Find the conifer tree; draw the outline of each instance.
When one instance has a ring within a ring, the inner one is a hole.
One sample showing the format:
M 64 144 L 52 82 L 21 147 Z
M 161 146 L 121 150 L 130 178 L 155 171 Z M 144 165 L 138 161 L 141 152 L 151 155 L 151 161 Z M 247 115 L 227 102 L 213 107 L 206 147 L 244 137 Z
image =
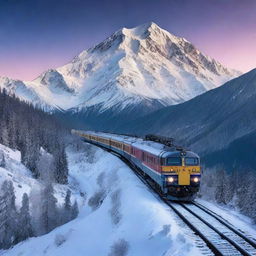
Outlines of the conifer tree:
M 64 206 L 64 223 L 65 223 L 71 220 L 72 209 L 71 202 L 71 191 L 68 189 L 66 194 Z
M 29 199 L 27 194 L 25 192 L 23 195 L 22 201 L 22 205 L 19 214 L 19 221 L 18 240 L 21 241 L 33 236 L 33 232 L 31 222 L 31 217 L 29 209 Z
M 15 197 L 13 183 L 10 181 L 5 180 L 1 188 L 1 208 L 0 217 L 1 221 L 0 225 L 0 247 L 6 249 L 17 242 L 18 232 L 17 226 L 18 220 L 17 216 L 18 217 L 16 208 L 15 203 Z
M 6 163 L 5 156 L 6 155 L 2 154 L 2 158 L 0 160 L 0 167 L 5 168 L 6 168 Z
M 72 220 L 76 218 L 78 215 L 79 211 L 77 202 L 76 200 L 72 207 L 71 214 L 71 218 Z
M 47 183 L 43 191 L 42 201 L 41 218 L 43 228 L 46 233 L 50 232 L 53 229 L 58 226 L 58 218 L 57 201 L 55 197 L 54 196 L 54 192 L 53 187 L 51 183 L 48 184 Z
M 10 95 L 7 95 L 6 90 L 0 91 L 0 144 L 16 149 L 20 150 L 22 163 L 31 170 L 35 177 L 39 178 L 39 171 L 36 164 L 38 160 L 41 146 L 48 152 L 52 154 L 56 163 L 55 165 L 54 176 L 57 183 L 67 184 L 68 168 L 65 150 L 65 144 L 63 138 L 67 135 L 66 131 L 57 121 L 54 116 L 46 113 L 41 110 L 37 109 L 33 106 L 21 101 L 15 97 Z
M 225 172 L 226 171 L 222 170 L 220 171 L 216 174 L 217 176 L 217 185 L 215 193 L 215 199 L 217 203 L 225 203 L 225 188 L 226 190 Z
M 68 180 L 68 174 L 67 159 L 64 145 L 57 143 L 54 154 L 55 164 L 55 181 L 58 183 L 63 184 L 67 184 Z

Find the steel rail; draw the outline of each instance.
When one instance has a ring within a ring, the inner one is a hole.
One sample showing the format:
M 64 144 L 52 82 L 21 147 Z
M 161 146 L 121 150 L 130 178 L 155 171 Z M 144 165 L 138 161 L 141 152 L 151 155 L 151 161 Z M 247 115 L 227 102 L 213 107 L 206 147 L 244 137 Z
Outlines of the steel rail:
M 106 151 L 116 156 L 132 169 L 136 176 L 150 189 L 155 192 L 159 199 L 169 206 L 184 223 L 197 235 L 204 241 L 206 245 L 215 255 L 219 256 L 223 256 L 224 254 L 218 249 L 216 245 L 211 241 L 194 225 L 178 210 L 173 206 L 171 202 L 164 198 L 155 187 L 150 184 L 149 179 L 145 179 L 145 176 L 142 175 L 142 171 L 136 166 L 131 162 L 123 156 L 116 152 L 108 148 L 93 142 L 93 141 L 90 142 L 86 140 L 83 140 L 86 142 L 94 145 L 101 148 Z M 194 213 L 182 203 L 177 203 L 186 209 L 189 212 L 219 235 L 221 237 L 227 241 L 232 245 L 236 248 L 235 249 L 245 256 L 251 256 L 251 255 L 238 245 L 218 230 L 215 228 L 209 223 L 201 218 L 201 217 Z M 248 240 L 254 244 L 249 238 L 245 238 Z M 207 212 L 208 214 L 212 216 L 212 215 Z M 236 230 L 239 234 L 240 232 Z M 197 206 L 200 208 L 199 206 L 195 204 Z M 233 232 L 237 234 L 235 231 Z
M 228 228 L 243 239 L 248 243 L 254 248 L 256 249 L 256 242 L 247 237 L 241 232 L 233 227 L 225 220 L 221 217 L 220 217 L 215 213 L 206 207 L 198 203 L 194 202 L 192 202 L 192 204 L 199 208 L 216 219 L 222 224 Z
M 202 222 L 212 229 L 213 230 L 220 236 L 234 246 L 242 255 L 247 256 L 251 256 L 251 254 L 249 253 L 238 244 L 221 232 L 211 224 L 200 216 L 187 207 L 185 204 L 181 203 L 180 205 L 197 218 Z

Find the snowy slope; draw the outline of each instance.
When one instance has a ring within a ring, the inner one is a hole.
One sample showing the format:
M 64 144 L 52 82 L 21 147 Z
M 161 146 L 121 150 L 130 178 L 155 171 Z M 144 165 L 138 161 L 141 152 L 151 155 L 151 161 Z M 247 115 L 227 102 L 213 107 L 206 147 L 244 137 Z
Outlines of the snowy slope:
M 74 153 L 74 149 L 70 148 L 68 152 L 68 158 L 70 166 L 71 175 L 70 180 L 71 184 L 79 186 L 81 191 L 85 194 L 86 200 L 85 204 L 81 210 L 78 218 L 54 230 L 48 234 L 37 238 L 32 238 L 3 253 L 2 255 L 21 255 L 25 256 L 32 255 L 52 255 L 56 256 L 75 255 L 123 256 L 127 255 L 138 256 L 145 255 L 149 256 L 172 255 L 202 255 L 196 245 L 192 233 L 178 223 L 176 218 L 169 208 L 152 195 L 124 163 L 112 155 L 94 147 L 88 148 L 81 148 L 79 152 Z
M 21 156 L 20 152 L 16 150 L 16 151 L 9 148 L 1 144 L 0 145 L 0 162 L 1 164 L 4 157 L 5 163 L 5 167 L 0 167 L 0 187 L 5 180 L 9 180 L 13 182 L 15 192 L 17 209 L 21 206 L 22 198 L 23 194 L 26 193 L 30 196 L 35 192 L 40 191 L 40 189 L 44 188 L 43 184 L 38 180 L 32 177 L 31 171 L 26 168 L 21 162 Z M 55 196 L 58 200 L 58 204 L 63 204 L 67 189 L 67 185 L 54 184 L 54 188 Z M 81 201 L 81 197 L 77 197 L 79 204 Z M 76 189 L 73 189 L 73 192 L 76 193 Z
M 190 255 L 213 255 L 208 249 L 200 247 L 200 239 L 181 222 L 171 210 L 149 191 L 123 162 L 114 156 L 93 146 L 88 146 L 84 143 L 78 147 L 70 146 L 67 152 L 70 171 L 70 184 L 85 195 L 83 203 L 78 218 L 54 230 L 46 235 L 28 240 L 17 245 L 12 249 L 0 252 L 1 255 L 12 256 L 22 255 L 27 256 L 33 255 L 58 256 L 74 255 L 79 256 L 88 255 L 111 256 L 138 256 L 145 255 L 149 256 Z M 230 214 L 229 210 L 207 202 L 203 200 L 198 201 L 217 212 L 231 223 L 255 237 L 256 232 L 250 221 L 240 214 L 234 213 Z
M 23 193 L 30 193 L 32 187 L 36 187 L 40 186 L 38 182 L 34 179 L 33 179 L 30 171 L 20 162 L 21 158 L 20 152 L 19 151 L 15 151 L 1 144 L 0 145 L 0 160 L 1 164 L 4 158 L 6 165 L 5 167 L 0 167 L 0 187 L 4 181 L 5 180 L 11 180 L 13 183 L 15 191 L 16 197 L 16 202 L 17 206 L 20 206 L 21 204 Z
M 148 23 L 131 29 L 124 28 L 116 32 L 104 41 L 96 46 L 84 51 L 67 64 L 55 70 L 51 69 L 44 73 L 34 80 L 24 82 L 11 80 L 7 84 L 4 77 L 0 81 L 0 87 L 11 90 L 22 99 L 55 109 L 71 109 L 76 112 L 92 107 L 97 108 L 97 111 L 102 112 L 115 106 L 118 111 L 127 107 L 141 104 L 148 109 L 154 105 L 165 106 L 184 102 L 206 91 L 216 87 L 238 75 L 238 72 L 228 69 L 213 59 L 203 54 L 185 39 L 173 35 L 153 23 Z

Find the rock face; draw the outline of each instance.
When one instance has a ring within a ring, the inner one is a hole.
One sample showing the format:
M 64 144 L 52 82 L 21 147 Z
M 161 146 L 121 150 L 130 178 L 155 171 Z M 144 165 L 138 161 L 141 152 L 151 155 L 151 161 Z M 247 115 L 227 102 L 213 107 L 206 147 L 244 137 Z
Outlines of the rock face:
M 240 73 L 228 69 L 213 59 L 203 54 L 184 38 L 177 37 L 162 29 L 154 23 L 149 23 L 130 29 L 124 28 L 116 32 L 101 43 L 92 48 L 84 51 L 67 64 L 60 68 L 48 70 L 33 81 L 16 81 L 6 78 L 0 78 L 0 88 L 5 88 L 22 99 L 38 105 L 49 111 L 58 109 L 67 110 L 73 113 L 84 112 L 93 109 L 100 113 L 110 110 L 116 112 L 141 108 L 146 113 L 165 106 L 181 103 L 218 86 Z

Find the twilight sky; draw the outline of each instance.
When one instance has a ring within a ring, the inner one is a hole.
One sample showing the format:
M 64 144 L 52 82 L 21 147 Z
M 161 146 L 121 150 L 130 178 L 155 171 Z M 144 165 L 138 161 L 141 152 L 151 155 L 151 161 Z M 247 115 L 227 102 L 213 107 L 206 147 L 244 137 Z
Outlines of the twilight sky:
M 213 57 L 229 67 L 238 69 L 245 72 L 256 67 L 256 0 L 97 0 L 88 1 L 84 0 L 0 0 L 0 76 L 8 76 L 16 79 L 31 80 L 47 69 L 62 66 L 83 50 L 95 45 L 117 30 L 123 27 L 133 27 L 147 22 L 153 21 L 163 28 L 176 35 L 184 37 L 209 56 Z

